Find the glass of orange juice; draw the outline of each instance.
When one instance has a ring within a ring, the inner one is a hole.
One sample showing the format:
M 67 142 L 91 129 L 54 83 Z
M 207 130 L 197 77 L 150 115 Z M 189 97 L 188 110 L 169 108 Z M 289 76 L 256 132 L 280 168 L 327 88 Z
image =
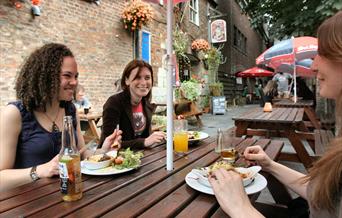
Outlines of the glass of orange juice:
M 174 151 L 181 154 L 186 153 L 188 150 L 188 141 L 187 124 L 187 120 L 183 120 L 185 119 L 181 120 L 174 120 L 174 135 L 173 139 L 174 145 Z

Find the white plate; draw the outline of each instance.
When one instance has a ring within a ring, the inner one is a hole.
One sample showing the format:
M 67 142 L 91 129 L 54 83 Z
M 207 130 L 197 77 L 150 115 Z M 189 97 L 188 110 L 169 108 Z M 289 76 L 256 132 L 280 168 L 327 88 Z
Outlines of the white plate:
M 99 176 L 112 175 L 124 173 L 130 171 L 134 169 L 135 168 L 128 168 L 119 170 L 111 166 L 105 168 L 94 170 L 90 170 L 84 167 L 83 162 L 82 160 L 81 163 L 81 173 L 88 175 L 94 175 Z
M 192 143 L 205 139 L 209 137 L 210 136 L 206 133 L 204 132 L 196 131 L 199 133 L 199 137 L 194 139 L 189 139 L 189 142 Z M 190 133 L 196 132 L 194 131 L 187 131 Z
M 197 175 L 191 172 L 190 172 L 186 175 L 185 179 L 186 183 L 192 188 L 198 191 L 208 194 L 214 195 L 213 189 L 209 187 L 202 184 L 198 181 L 198 179 Z M 262 175 L 258 173 L 253 182 L 247 186 L 245 187 L 244 187 L 246 192 L 248 195 L 256 193 L 264 189 L 267 185 L 267 180 Z
M 248 177 L 243 179 L 243 184 L 244 186 L 248 186 L 254 179 L 257 174 L 261 169 L 261 167 L 259 166 L 254 166 L 247 168 L 239 167 L 235 168 L 235 170 L 241 173 L 244 173 L 248 175 Z M 206 167 L 202 169 L 193 169 L 192 171 L 199 179 L 198 178 L 199 183 L 200 183 L 206 186 L 211 187 L 211 185 L 207 177 L 208 171 L 209 170 L 208 167 Z

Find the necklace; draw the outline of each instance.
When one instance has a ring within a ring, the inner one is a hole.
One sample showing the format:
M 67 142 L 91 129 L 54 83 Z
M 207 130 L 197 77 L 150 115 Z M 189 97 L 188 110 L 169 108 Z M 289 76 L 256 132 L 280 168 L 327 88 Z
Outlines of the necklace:
M 60 131 L 58 126 L 55 122 L 59 114 L 60 108 L 58 108 L 57 114 L 54 120 L 53 120 L 48 116 L 46 112 L 44 113 L 43 114 L 47 117 L 50 122 L 52 122 L 52 128 L 51 126 L 52 132 L 58 132 Z

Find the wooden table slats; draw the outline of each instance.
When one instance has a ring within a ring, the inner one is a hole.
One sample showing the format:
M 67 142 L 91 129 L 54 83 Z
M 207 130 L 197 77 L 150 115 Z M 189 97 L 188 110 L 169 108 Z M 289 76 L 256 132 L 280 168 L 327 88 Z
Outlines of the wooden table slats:
M 145 155 L 142 160 L 142 165 L 139 169 L 124 174 L 109 176 L 83 176 L 83 185 L 84 187 L 83 198 L 79 201 L 67 203 L 62 201 L 59 191 L 59 178 L 43 179 L 33 184 L 28 184 L 21 187 L 2 193 L 1 208 L 2 210 L 1 217 L 16 217 L 20 216 L 35 217 L 96 217 L 100 216 L 109 217 L 127 217 L 131 216 L 152 217 L 156 216 L 185 217 L 189 216 L 196 217 L 214 216 L 222 212 L 214 196 L 204 194 L 192 189 L 186 184 L 184 179 L 186 175 L 191 169 L 199 167 L 207 166 L 218 160 L 219 156 L 214 150 L 216 143 L 216 139 L 211 137 L 206 140 L 202 141 L 197 145 L 190 147 L 189 153 L 185 156 L 174 155 L 174 170 L 171 172 L 165 171 L 166 157 L 165 145 L 161 145 L 149 150 L 144 151 Z M 235 138 L 234 143 L 237 149 L 241 153 L 247 146 L 258 145 L 264 148 L 266 153 L 272 158 L 277 158 L 283 145 L 283 142 L 266 139 L 240 138 Z M 259 193 L 250 196 L 251 201 L 255 201 Z M 31 186 L 35 188 L 26 188 Z M 242 162 L 241 158 L 238 163 Z
M 267 115 L 260 115 L 264 109 L 259 108 L 259 112 L 250 115 L 248 117 L 244 116 L 233 117 L 233 120 L 235 120 L 236 131 L 235 132 L 238 137 L 245 135 L 249 134 L 253 134 L 259 136 L 263 135 L 270 138 L 270 135 L 280 137 L 287 137 L 291 143 L 294 148 L 296 152 L 297 159 L 292 158 L 288 160 L 300 160 L 307 168 L 311 167 L 313 160 L 309 155 L 304 146 L 301 140 L 302 140 L 301 135 L 295 131 L 308 132 L 309 130 L 305 125 L 303 121 L 304 115 L 304 108 L 297 107 L 295 108 L 285 107 L 287 108 L 281 108 L 277 107 L 273 108 L 272 112 L 263 112 Z M 311 147 L 314 146 L 312 141 L 308 141 Z M 255 112 L 255 109 L 252 111 Z
M 312 126 L 316 129 L 320 129 L 321 127 L 321 126 L 316 115 L 313 107 L 314 105 L 314 101 L 312 100 L 302 100 L 300 99 L 296 102 L 291 101 L 293 100 L 285 99 L 281 99 L 273 104 L 274 107 L 291 108 L 304 108 L 304 112 L 306 116 L 305 118 L 307 118 L 311 124 L 310 126 Z
M 297 107 L 301 108 L 306 107 L 312 107 L 314 104 L 313 100 L 304 100 L 298 99 L 297 102 L 295 102 L 289 99 L 283 99 L 274 103 L 274 106 L 279 107 L 292 107 L 290 108 Z
M 259 112 L 251 111 L 250 112 L 248 116 L 245 116 L 233 117 L 233 120 L 238 121 L 245 121 L 266 122 L 286 122 L 290 123 L 295 122 L 302 122 L 303 118 L 304 110 L 303 108 L 273 108 L 273 112 L 263 112 L 263 108 L 258 108 Z

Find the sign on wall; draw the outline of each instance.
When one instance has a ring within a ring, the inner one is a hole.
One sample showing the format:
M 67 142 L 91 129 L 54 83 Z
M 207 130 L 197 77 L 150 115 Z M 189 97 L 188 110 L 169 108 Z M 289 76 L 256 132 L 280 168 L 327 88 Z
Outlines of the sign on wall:
M 213 21 L 211 24 L 211 42 L 214 43 L 220 43 L 225 42 L 227 41 L 226 26 L 226 21 L 221 19 L 220 19 Z

